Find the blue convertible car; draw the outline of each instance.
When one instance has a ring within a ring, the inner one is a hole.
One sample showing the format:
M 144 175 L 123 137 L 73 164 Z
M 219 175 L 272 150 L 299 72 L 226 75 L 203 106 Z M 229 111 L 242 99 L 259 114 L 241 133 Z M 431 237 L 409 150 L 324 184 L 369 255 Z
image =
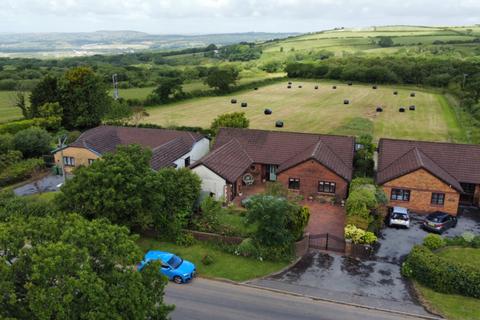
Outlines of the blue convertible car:
M 176 283 L 184 283 L 190 280 L 195 276 L 196 272 L 196 268 L 194 264 L 188 261 L 182 259 L 174 254 L 166 252 L 160 251 L 151 250 L 146 253 L 143 260 L 138 264 L 137 268 L 140 272 L 150 261 L 161 261 L 162 266 L 160 271 L 171 280 L 172 280 Z

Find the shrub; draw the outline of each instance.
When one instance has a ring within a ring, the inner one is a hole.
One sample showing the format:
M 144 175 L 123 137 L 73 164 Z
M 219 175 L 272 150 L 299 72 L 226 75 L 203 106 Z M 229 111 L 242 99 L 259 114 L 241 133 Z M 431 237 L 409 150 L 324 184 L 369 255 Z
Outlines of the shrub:
M 353 215 L 346 217 L 346 225 L 353 225 L 357 227 L 357 228 L 364 229 L 364 230 L 368 229 L 370 221 L 369 222 L 370 219 L 359 216 Z
M 402 266 L 402 274 L 407 277 L 414 278 L 422 284 L 436 291 L 453 294 L 459 294 L 476 298 L 480 298 L 480 270 L 469 265 L 465 265 L 457 262 L 451 262 L 436 255 L 425 246 L 415 246 L 412 250 L 405 261 Z
M 467 243 L 471 243 L 475 238 L 475 234 L 471 233 L 473 232 L 463 232 L 461 236 L 462 236 L 462 237 Z
M 210 255 L 206 254 L 206 256 L 205 254 L 201 260 L 202 264 L 206 265 L 207 266 L 212 264 L 215 263 L 215 259 Z
M 345 234 L 345 239 L 350 239 L 353 243 L 358 244 L 367 244 L 369 245 L 374 243 L 378 240 L 374 233 L 360 229 L 353 225 L 347 225 L 344 230 Z
M 27 119 L 9 122 L 8 123 L 0 124 L 0 134 L 7 133 L 14 134 L 22 130 L 27 129 L 31 127 L 40 127 L 49 130 L 56 130 L 60 127 L 61 121 L 61 117 L 51 117 L 47 118 L 37 118 Z
M 31 158 L 33 159 L 24 160 L 11 165 L 5 168 L 0 171 L 0 186 L 4 186 L 10 184 L 24 180 L 31 177 L 44 167 L 44 163 L 43 159 Z
M 195 239 L 191 233 L 187 232 L 182 232 L 178 234 L 175 240 L 176 244 L 177 244 L 184 247 L 188 247 L 193 245 L 194 243 L 195 245 Z
M 14 141 L 15 149 L 21 151 L 24 156 L 28 158 L 31 157 L 36 157 L 40 156 L 49 152 L 51 148 L 51 137 L 49 133 L 45 130 L 41 128 L 37 127 L 33 127 L 17 132 L 14 137 Z
M 304 230 L 308 223 L 310 216 L 310 212 L 308 207 L 302 206 L 304 207 L 300 207 L 292 212 L 292 217 L 288 226 L 288 228 L 292 233 L 295 241 L 301 240 L 304 234 Z
M 196 228 L 200 231 L 207 232 L 214 232 L 218 231 L 220 224 L 218 217 L 222 209 L 220 202 L 211 197 L 206 197 L 202 202 L 200 206 L 201 210 L 199 217 L 195 219 L 194 223 Z
M 0 154 L 3 154 L 14 149 L 13 136 L 13 135 L 6 133 L 4 134 L 0 134 Z
M 246 238 L 248 239 L 244 239 L 237 247 L 236 250 L 236 254 L 239 255 L 247 257 L 257 257 L 259 253 L 259 251 L 256 246 L 252 238 Z
M 445 246 L 445 242 L 443 238 L 439 235 L 435 234 L 428 234 L 423 240 L 423 245 L 431 250 L 435 250 L 441 248 Z

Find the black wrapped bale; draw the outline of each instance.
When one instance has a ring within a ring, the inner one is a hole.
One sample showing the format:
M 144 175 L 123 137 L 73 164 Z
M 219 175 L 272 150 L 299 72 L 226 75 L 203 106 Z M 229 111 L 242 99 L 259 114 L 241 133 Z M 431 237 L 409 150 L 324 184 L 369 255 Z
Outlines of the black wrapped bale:
M 302 85 L 299 85 L 298 88 L 302 88 Z
M 350 101 L 348 99 L 344 99 L 343 103 L 346 105 L 348 105 Z
M 394 95 L 398 95 L 398 91 L 394 91 L 393 93 Z
M 288 85 L 292 85 L 292 82 L 288 82 Z
M 416 108 L 415 105 L 411 105 L 410 107 L 409 105 L 409 110 L 414 111 L 415 111 Z
M 376 112 L 383 112 L 383 108 L 381 107 L 377 107 L 376 110 Z
M 318 86 L 313 87 L 316 89 L 318 89 Z
M 280 128 L 284 126 L 284 122 L 281 120 L 277 120 L 275 123 L 275 127 L 276 127 Z
M 287 88 L 290 89 L 291 89 L 291 85 L 288 85 Z
M 348 85 L 351 86 L 353 85 L 353 82 L 348 82 Z
M 264 110 L 264 114 L 267 115 L 271 115 L 272 114 L 272 110 L 267 108 L 267 109 Z
M 332 86 L 332 89 L 336 89 L 337 87 L 336 86 Z
M 247 103 L 246 102 L 242 102 L 241 105 L 241 107 L 247 107 Z
M 258 87 L 255 87 L 254 90 L 258 90 Z
M 237 102 L 237 100 L 235 99 L 231 99 L 231 103 L 233 104 L 236 104 Z
M 404 107 L 400 107 L 399 110 L 399 112 L 405 112 L 405 108 Z
M 411 92 L 413 93 L 410 93 L 410 97 L 415 97 L 416 93 L 415 95 L 415 92 Z
M 375 85 L 371 87 L 373 88 L 371 89 L 377 89 L 377 86 Z

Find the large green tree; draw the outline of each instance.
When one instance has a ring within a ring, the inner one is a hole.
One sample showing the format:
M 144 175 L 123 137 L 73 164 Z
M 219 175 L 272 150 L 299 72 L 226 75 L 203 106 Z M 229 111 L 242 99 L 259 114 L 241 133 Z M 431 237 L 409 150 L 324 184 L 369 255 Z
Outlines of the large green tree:
M 47 103 L 54 103 L 59 101 L 59 95 L 58 78 L 54 76 L 50 75 L 46 75 L 32 90 L 30 96 L 30 109 L 31 117 L 38 117 L 38 109 L 43 105 Z
M 121 224 L 131 227 L 146 227 L 152 223 L 152 217 L 154 213 L 159 211 L 164 200 L 162 194 L 152 191 L 159 188 L 159 179 L 150 166 L 151 152 L 136 145 L 119 147 L 115 154 L 107 154 L 88 167 L 82 167 L 75 171 L 75 176 L 62 187 L 59 202 L 63 209 L 79 213 L 89 218 L 106 217 L 113 223 Z
M 205 83 L 212 88 L 215 88 L 218 92 L 223 93 L 230 92 L 231 86 L 235 85 L 239 75 L 239 72 L 233 67 L 212 67 L 209 71 L 207 76 L 205 80 Z
M 69 129 L 78 128 L 89 128 L 99 125 L 104 114 L 109 110 L 109 106 L 112 102 L 111 98 L 108 94 L 107 88 L 100 76 L 96 75 L 92 69 L 88 67 L 78 67 L 68 70 L 62 77 L 59 84 L 59 100 L 60 104 L 63 109 L 63 114 L 62 125 Z
M 130 235 L 127 228 L 110 224 L 106 219 L 89 221 L 75 214 L 67 215 L 62 213 L 42 217 L 36 216 L 25 217 L 19 212 L 13 212 L 0 223 L 0 318 L 21 319 L 166 319 L 172 307 L 164 304 L 163 299 L 164 290 L 167 280 L 160 274 L 158 264 L 151 264 L 140 272 L 136 271 L 134 267 L 140 260 L 142 254 L 135 242 L 136 238 Z
M 167 77 L 163 77 L 158 80 L 158 85 L 153 91 L 149 98 L 152 102 L 161 102 L 159 103 L 167 102 L 171 96 L 180 95 L 183 93 L 182 88 L 182 79 L 178 78 Z
M 249 128 L 249 121 L 246 117 L 244 112 L 233 112 L 229 113 L 222 114 L 218 116 L 213 120 L 211 125 L 211 129 L 214 135 L 216 135 L 219 129 L 223 127 L 228 128 L 226 127 L 233 128 Z
M 15 134 L 13 140 L 14 145 L 16 150 L 21 151 L 24 157 L 37 157 L 48 153 L 51 149 L 51 145 L 52 139 L 49 133 L 44 129 L 37 127 L 32 127 L 20 131 Z

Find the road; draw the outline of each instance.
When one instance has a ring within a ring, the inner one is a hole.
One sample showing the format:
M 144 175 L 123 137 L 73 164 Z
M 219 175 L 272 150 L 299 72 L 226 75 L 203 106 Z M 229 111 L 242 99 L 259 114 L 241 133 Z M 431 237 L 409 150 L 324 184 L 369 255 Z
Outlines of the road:
M 171 315 L 173 320 L 181 320 L 186 319 L 193 320 L 197 319 L 202 320 L 250 320 L 254 319 L 271 320 L 309 319 L 322 320 L 346 320 L 367 319 L 371 320 L 382 319 L 416 319 L 399 315 L 378 311 L 321 301 L 315 301 L 310 299 L 222 282 L 197 278 L 191 283 L 184 285 L 178 285 L 171 283 L 167 286 L 165 300 L 168 304 L 176 304 L 176 309 Z

